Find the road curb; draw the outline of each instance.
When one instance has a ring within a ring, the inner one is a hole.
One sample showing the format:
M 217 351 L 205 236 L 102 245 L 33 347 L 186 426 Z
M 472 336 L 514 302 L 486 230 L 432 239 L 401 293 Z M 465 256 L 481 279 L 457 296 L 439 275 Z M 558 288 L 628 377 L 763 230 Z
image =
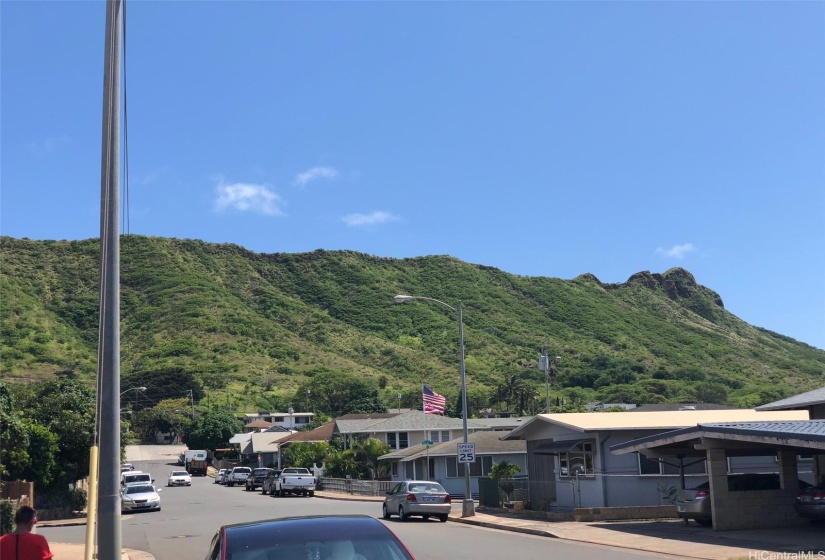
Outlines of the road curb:
M 545 531 L 521 527 L 516 527 L 494 523 L 476 520 L 470 518 L 450 517 L 449 516 L 448 521 L 494 529 L 525 534 L 550 538 L 560 538 L 556 535 L 547 531 Z
M 83 519 L 69 520 L 65 521 L 61 520 L 43 521 L 38 521 L 37 526 L 43 528 L 50 527 L 48 528 L 59 527 L 79 526 L 88 524 L 86 518 L 81 518 Z

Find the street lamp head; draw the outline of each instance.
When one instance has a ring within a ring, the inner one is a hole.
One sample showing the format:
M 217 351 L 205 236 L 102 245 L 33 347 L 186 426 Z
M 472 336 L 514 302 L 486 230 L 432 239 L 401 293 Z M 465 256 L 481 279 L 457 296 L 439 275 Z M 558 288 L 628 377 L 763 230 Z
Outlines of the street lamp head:
M 561 356 L 557 356 L 553 359 L 557 360 L 561 360 Z
M 134 388 L 139 391 L 144 392 L 148 389 L 146 388 L 148 387 L 142 386 Z
M 393 298 L 393 299 L 396 303 L 400 304 L 415 299 L 415 297 L 414 296 L 404 295 L 398 295 Z

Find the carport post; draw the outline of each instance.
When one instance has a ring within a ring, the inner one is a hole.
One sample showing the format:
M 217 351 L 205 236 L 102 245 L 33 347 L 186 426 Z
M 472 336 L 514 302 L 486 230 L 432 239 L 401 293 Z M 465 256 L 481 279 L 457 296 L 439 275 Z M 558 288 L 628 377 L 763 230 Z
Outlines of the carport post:
M 685 490 L 685 480 L 684 459 L 684 455 L 678 455 L 679 464 L 680 486 L 680 490 Z

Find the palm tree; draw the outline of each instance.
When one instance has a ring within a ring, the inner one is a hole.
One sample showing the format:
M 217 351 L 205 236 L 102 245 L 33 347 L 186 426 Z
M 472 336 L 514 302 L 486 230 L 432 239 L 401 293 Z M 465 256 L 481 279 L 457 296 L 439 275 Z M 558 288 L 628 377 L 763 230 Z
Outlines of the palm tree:
M 371 476 L 373 480 L 380 478 L 382 474 L 386 474 L 387 470 L 386 461 L 379 461 L 378 457 L 390 452 L 390 447 L 385 443 L 375 438 L 370 438 L 357 442 L 353 447 L 357 461 Z

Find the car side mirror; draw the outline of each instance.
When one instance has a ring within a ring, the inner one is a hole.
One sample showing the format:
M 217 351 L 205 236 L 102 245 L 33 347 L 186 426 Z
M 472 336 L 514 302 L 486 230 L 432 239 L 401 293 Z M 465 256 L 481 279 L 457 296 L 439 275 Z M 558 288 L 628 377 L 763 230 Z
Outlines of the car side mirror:
M 154 477 L 153 479 L 152 477 L 151 482 L 154 483 L 155 481 Z

